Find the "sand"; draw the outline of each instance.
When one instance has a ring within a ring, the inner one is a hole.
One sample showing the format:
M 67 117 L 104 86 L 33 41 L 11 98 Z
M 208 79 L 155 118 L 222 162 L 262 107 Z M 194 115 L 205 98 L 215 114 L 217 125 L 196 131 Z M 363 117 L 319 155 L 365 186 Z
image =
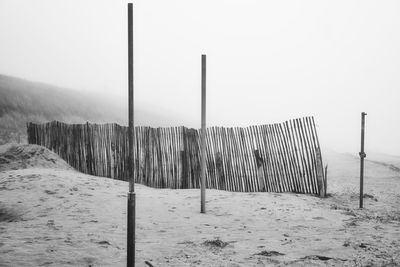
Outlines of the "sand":
M 358 209 L 358 157 L 328 151 L 324 153 L 324 161 L 328 163 L 328 198 L 324 199 L 308 195 L 288 193 L 237 193 L 214 190 L 207 190 L 206 214 L 200 214 L 200 190 L 155 189 L 136 184 L 137 200 L 136 256 L 137 266 L 369 266 L 400 266 L 400 173 L 392 168 L 375 162 L 366 162 L 364 210 Z M 52 152 L 37 146 L 18 146 L 0 147 L 0 158 L 7 158 L 7 162 L 1 161 L 0 174 L 0 266 L 126 266 L 126 210 L 128 186 L 126 182 L 82 174 L 72 169 Z

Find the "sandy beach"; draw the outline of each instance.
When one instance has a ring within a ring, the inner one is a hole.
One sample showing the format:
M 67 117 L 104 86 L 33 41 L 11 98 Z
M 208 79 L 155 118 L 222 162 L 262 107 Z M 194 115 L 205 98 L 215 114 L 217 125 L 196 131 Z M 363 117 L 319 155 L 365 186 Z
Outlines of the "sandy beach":
M 356 156 L 328 151 L 323 154 L 324 160 L 328 165 L 328 198 L 323 199 L 309 195 L 286 193 L 239 193 L 211 190 L 207 190 L 206 214 L 200 214 L 200 190 L 188 190 L 154 189 L 136 183 L 137 203 L 136 250 L 136 266 L 373 266 L 400 266 L 400 172 L 394 168 L 398 162 L 395 157 L 387 161 L 366 161 L 364 209 L 358 209 L 359 162 Z M 126 211 L 128 183 L 121 181 L 87 175 L 77 172 L 51 151 L 35 145 L 8 145 L 0 147 L 0 266 L 126 266 Z

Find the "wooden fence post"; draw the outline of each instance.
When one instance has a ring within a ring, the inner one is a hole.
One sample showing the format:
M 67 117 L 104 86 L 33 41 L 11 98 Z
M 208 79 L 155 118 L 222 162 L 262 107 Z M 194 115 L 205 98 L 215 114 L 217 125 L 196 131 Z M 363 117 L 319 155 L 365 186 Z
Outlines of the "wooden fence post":
M 325 185 L 324 178 L 324 173 L 323 169 L 321 153 L 319 147 L 316 152 L 317 170 L 317 179 L 319 191 L 319 196 L 321 197 L 325 197 L 326 195 Z
M 363 197 L 364 169 L 364 159 L 366 156 L 365 152 L 364 151 L 364 145 L 365 125 L 365 115 L 368 115 L 364 112 L 362 112 L 361 115 L 361 152 L 359 153 L 360 159 L 360 187 L 359 206 L 361 208 L 363 208 Z
M 133 87 L 133 16 L 132 3 L 128 3 L 128 103 L 129 101 L 128 116 L 129 121 L 128 130 L 129 149 L 128 164 L 129 190 L 128 194 L 127 217 L 127 267 L 135 267 L 135 218 L 136 203 L 134 183 L 135 183 L 134 176 L 134 168 L 133 164 L 134 160 L 134 142 L 133 138 L 134 130 L 134 126 Z
M 257 149 L 254 150 L 254 155 L 256 159 L 257 174 L 258 180 L 258 192 L 265 192 L 266 190 L 266 185 L 264 180 L 263 169 L 262 171 L 263 163 L 263 159 L 260 154 L 260 151 Z
M 202 55 L 201 60 L 201 116 L 201 170 L 201 213 L 205 213 L 205 199 L 206 195 L 205 190 L 206 182 L 205 184 L 206 174 L 206 145 L 205 141 L 206 129 L 206 55 Z

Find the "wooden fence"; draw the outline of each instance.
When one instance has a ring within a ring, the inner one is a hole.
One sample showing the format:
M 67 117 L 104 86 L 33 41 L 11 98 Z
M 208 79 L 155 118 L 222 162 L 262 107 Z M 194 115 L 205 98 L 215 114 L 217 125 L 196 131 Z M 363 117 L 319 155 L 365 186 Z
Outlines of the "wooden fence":
M 325 196 L 326 186 L 319 143 L 313 117 L 305 117 L 284 122 L 280 124 L 253 126 L 242 128 L 211 127 L 207 129 L 206 140 L 206 188 L 245 192 L 263 191 L 276 192 L 296 192 Z M 115 124 L 75 124 L 71 125 L 55 121 L 50 123 L 40 124 L 28 123 L 28 143 L 44 146 L 56 152 L 73 167 L 84 173 L 123 180 L 127 180 L 128 140 L 126 127 Z M 136 127 L 134 134 L 135 182 L 158 188 L 200 188 L 200 145 L 199 130 L 182 127 L 160 128 Z

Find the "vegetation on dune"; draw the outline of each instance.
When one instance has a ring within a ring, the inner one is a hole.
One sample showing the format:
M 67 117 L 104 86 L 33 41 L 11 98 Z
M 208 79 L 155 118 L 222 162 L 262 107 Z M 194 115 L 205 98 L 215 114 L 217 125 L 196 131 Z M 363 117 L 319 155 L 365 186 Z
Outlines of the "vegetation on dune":
M 100 100 L 73 90 L 61 88 L 46 84 L 28 81 L 21 79 L 3 75 L 0 75 L 0 144 L 11 142 L 26 142 L 26 122 L 46 122 L 56 120 L 72 123 L 82 123 L 87 121 L 96 122 L 120 122 L 121 120 L 117 112 L 105 108 L 104 103 Z

